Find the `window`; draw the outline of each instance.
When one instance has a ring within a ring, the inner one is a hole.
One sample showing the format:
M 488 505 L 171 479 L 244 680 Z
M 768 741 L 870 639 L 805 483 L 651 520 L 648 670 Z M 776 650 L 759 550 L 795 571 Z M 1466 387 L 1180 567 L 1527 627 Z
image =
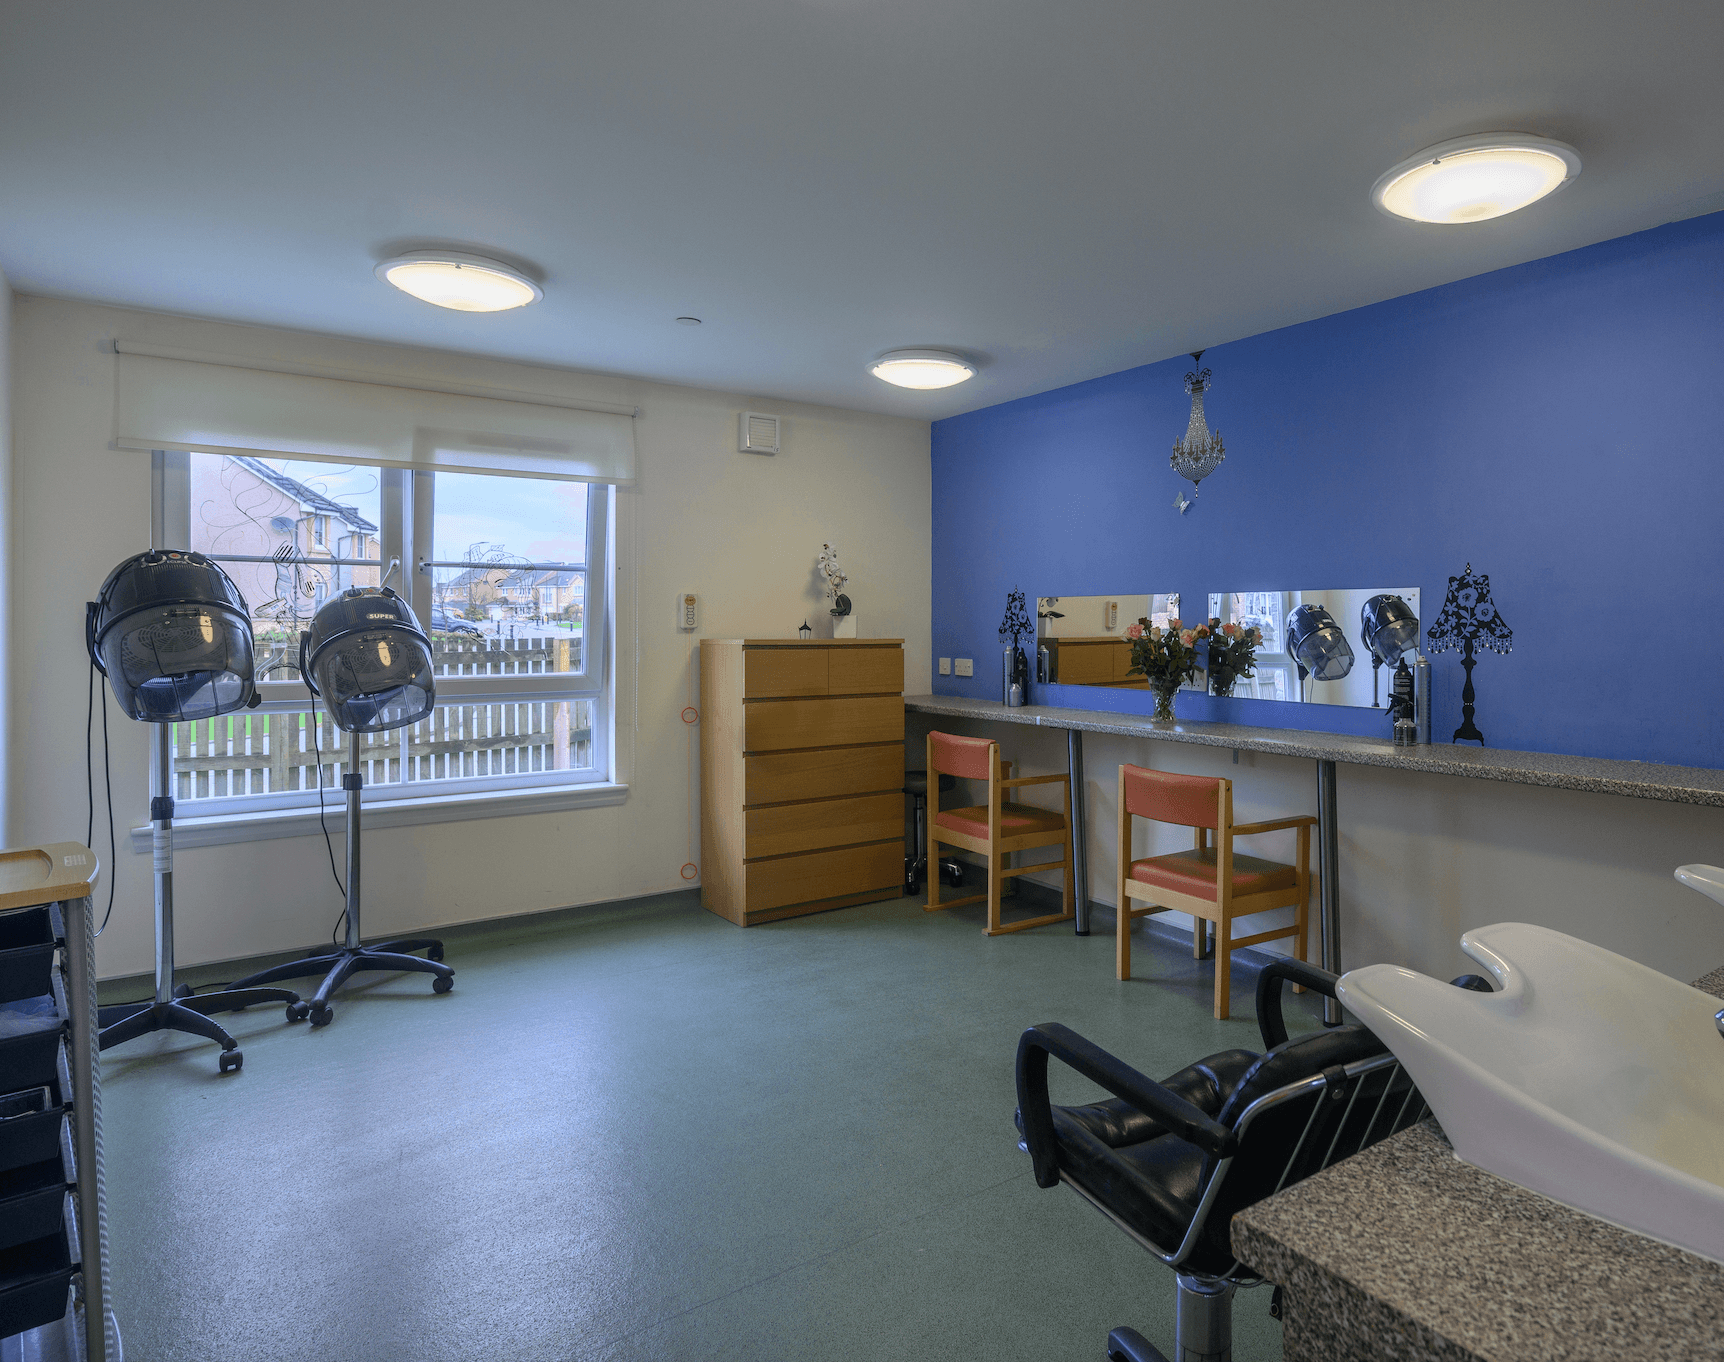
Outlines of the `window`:
M 360 772 L 383 799 L 592 783 L 609 779 L 604 608 L 610 492 L 606 485 L 209 454 L 165 455 L 186 462 L 191 547 L 223 564 L 246 598 L 254 625 L 260 708 L 171 729 L 176 788 L 184 816 L 316 806 L 320 766 L 325 797 L 338 800 L 350 742 L 309 694 L 298 669 L 300 634 L 324 600 L 353 586 L 389 585 L 407 599 L 431 635 L 439 703 L 427 719 L 402 729 L 360 736 Z M 306 524 L 321 552 L 310 554 L 296 538 Z

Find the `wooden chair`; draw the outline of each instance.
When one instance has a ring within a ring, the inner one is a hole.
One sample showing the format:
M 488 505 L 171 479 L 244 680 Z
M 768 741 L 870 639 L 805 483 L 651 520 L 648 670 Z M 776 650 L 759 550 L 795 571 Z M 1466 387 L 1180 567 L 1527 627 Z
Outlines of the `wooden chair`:
M 927 776 L 931 816 L 928 829 L 930 861 L 938 863 L 937 845 L 943 843 L 985 855 L 988 868 L 988 893 L 941 902 L 939 874 L 929 875 L 927 912 L 986 901 L 988 905 L 987 935 L 1005 934 L 1073 919 L 1073 853 L 1071 837 L 1071 788 L 1068 774 L 1009 779 L 1010 763 L 1001 762 L 997 742 L 930 731 L 927 738 Z M 1001 922 L 1001 891 L 1005 880 L 1047 865 L 1010 869 L 1011 852 L 1053 845 L 1063 846 L 1064 887 L 1061 913 L 1007 923 Z M 942 811 L 938 808 L 940 775 L 988 781 L 987 805 Z M 1064 813 L 1002 800 L 1003 792 L 1021 787 L 1057 783 L 1065 787 Z
M 1283 938 L 1295 938 L 1298 959 L 1306 959 L 1310 892 L 1310 831 L 1317 820 L 1309 814 L 1243 825 L 1233 823 L 1230 779 L 1165 773 L 1130 765 L 1119 767 L 1116 972 L 1120 981 L 1131 978 L 1131 920 L 1172 909 L 1194 916 L 1193 954 L 1202 958 L 1208 922 L 1215 926 L 1214 1017 L 1229 1017 L 1231 950 Z M 1194 850 L 1130 860 L 1132 818 L 1138 817 L 1195 829 Z M 1288 866 L 1234 852 L 1234 837 L 1297 828 L 1296 865 Z M 1234 919 L 1286 906 L 1296 908 L 1296 921 L 1290 926 L 1237 938 L 1232 935 Z M 1146 901 L 1148 906 L 1132 906 L 1134 900 Z

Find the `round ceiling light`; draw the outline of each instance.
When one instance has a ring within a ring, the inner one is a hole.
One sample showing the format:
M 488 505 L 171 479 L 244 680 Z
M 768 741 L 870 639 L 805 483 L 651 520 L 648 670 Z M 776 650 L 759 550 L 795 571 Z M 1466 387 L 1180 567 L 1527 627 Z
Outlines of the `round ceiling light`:
M 418 251 L 385 260 L 375 268 L 377 276 L 414 297 L 443 308 L 467 312 L 493 312 L 520 307 L 537 301 L 544 296 L 539 286 L 516 269 L 492 259 L 451 251 Z
M 923 390 L 939 389 L 955 385 L 974 377 L 975 366 L 956 353 L 934 349 L 898 349 L 883 354 L 870 365 L 870 372 L 882 380 L 900 387 Z
M 1581 160 L 1575 149 L 1561 142 L 1519 133 L 1477 134 L 1440 143 L 1392 167 L 1372 186 L 1372 202 L 1384 213 L 1422 222 L 1450 224 L 1486 221 L 1521 209 L 1570 183 L 1581 172 Z

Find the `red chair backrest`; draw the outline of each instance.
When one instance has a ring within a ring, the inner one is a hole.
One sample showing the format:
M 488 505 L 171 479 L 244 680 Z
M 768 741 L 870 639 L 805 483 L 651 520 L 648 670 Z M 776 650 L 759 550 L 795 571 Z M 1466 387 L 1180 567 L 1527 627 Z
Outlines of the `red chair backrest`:
M 1221 789 L 1226 782 L 1221 778 L 1166 773 L 1127 764 L 1123 766 L 1126 811 L 1132 814 L 1165 823 L 1214 829 L 1218 826 Z
M 933 731 L 928 734 L 933 763 L 938 772 L 964 778 L 988 780 L 991 773 L 990 751 L 997 745 L 988 739 L 970 738 Z M 930 790 L 938 789 L 934 772 L 930 772 Z

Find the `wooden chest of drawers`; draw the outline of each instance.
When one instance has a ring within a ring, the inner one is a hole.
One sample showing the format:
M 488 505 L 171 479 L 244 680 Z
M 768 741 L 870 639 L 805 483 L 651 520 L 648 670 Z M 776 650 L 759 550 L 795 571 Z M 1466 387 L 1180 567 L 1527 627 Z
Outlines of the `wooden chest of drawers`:
M 702 904 L 742 926 L 880 899 L 897 891 L 903 876 L 904 798 L 903 641 L 870 639 L 802 643 L 788 640 L 703 640 L 701 646 L 701 742 Z

